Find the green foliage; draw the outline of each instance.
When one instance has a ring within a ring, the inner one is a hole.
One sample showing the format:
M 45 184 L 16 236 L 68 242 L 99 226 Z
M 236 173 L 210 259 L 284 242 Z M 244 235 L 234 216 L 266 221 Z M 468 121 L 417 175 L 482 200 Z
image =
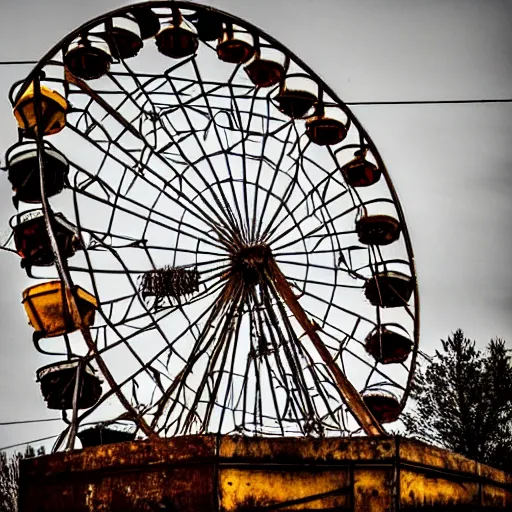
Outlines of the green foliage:
M 20 459 L 44 455 L 45 451 L 44 447 L 40 447 L 36 452 L 33 447 L 29 445 L 26 449 L 24 454 L 18 453 L 14 454 L 9 457 L 5 452 L 0 452 L 0 512 L 17 512 L 19 472 L 19 463 Z
M 404 423 L 410 435 L 428 443 L 435 444 L 454 451 L 476 460 L 512 472 L 512 362 L 511 351 L 506 348 L 504 340 L 499 339 L 491 340 L 483 354 L 475 348 L 475 342 L 464 337 L 463 331 L 459 329 L 446 341 L 442 340 L 442 351 L 438 351 L 429 363 L 417 371 L 411 395 L 415 406 L 414 411 L 404 414 Z

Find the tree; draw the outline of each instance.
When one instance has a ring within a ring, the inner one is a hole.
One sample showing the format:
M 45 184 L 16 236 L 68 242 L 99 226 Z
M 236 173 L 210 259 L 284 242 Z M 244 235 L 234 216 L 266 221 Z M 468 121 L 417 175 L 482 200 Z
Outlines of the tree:
M 20 452 L 9 456 L 4 452 L 0 452 L 0 512 L 17 512 L 19 476 L 19 461 L 23 458 L 30 458 L 36 456 L 44 455 L 45 451 L 44 447 L 40 447 L 36 452 L 33 447 L 28 445 L 23 456 Z
M 9 458 L 5 452 L 0 452 L 0 512 L 15 512 L 17 509 L 18 487 L 19 475 L 19 460 L 22 456 L 20 454 L 16 454 L 10 457 Z
M 473 459 L 512 472 L 512 356 L 502 339 L 491 340 L 484 354 L 475 349 L 475 342 L 465 338 L 463 331 L 459 329 L 447 341 L 441 340 L 443 351 L 437 351 L 431 361 L 417 370 L 411 395 L 415 408 L 404 415 L 404 423 L 409 433 L 420 440 L 452 450 Z

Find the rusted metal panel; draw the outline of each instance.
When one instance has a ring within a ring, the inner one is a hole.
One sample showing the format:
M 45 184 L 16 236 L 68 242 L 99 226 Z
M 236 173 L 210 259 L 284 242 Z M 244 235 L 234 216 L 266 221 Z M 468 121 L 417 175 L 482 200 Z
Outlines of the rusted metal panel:
M 226 436 L 221 439 L 219 453 L 220 459 L 228 459 L 233 462 L 249 460 L 253 462 L 298 463 L 302 464 L 307 462 L 330 463 L 353 461 L 366 461 L 377 460 L 384 461 L 394 459 L 396 455 L 396 445 L 393 438 L 327 438 L 323 439 L 313 438 L 252 438 L 237 436 Z
M 30 511 L 40 510 L 56 512 L 121 512 L 165 510 L 176 512 L 202 512 L 214 510 L 215 491 L 214 486 L 214 466 L 210 464 L 170 468 L 162 468 L 155 470 L 148 468 L 135 471 L 98 474 L 78 480 L 72 476 L 68 478 L 62 476 L 43 485 L 31 486 L 24 486 L 23 493 L 24 494 L 20 509 Z M 37 508 L 44 503 L 44 508 Z
M 478 464 L 478 473 L 482 479 L 481 490 L 481 502 L 484 507 L 494 507 L 501 510 L 512 510 L 512 475 L 483 464 Z
M 365 511 L 372 512 L 395 512 L 395 502 L 393 490 L 394 476 L 394 471 L 392 467 L 382 468 L 373 467 L 369 468 L 356 468 L 354 471 L 354 511 L 361 512 Z
M 512 510 L 512 493 L 503 488 L 498 487 L 494 485 L 484 484 L 483 483 L 481 491 L 481 503 L 483 507 L 499 509 L 500 510 Z
M 483 479 L 505 485 L 512 485 L 512 474 L 510 474 L 487 465 L 479 463 L 477 463 L 477 472 Z
M 221 512 L 245 512 L 267 508 L 283 511 L 300 510 L 346 511 L 350 510 L 350 496 L 352 491 L 348 469 L 344 470 L 287 470 L 222 468 L 219 474 L 220 508 Z
M 18 508 L 20 512 L 67 512 L 72 510 L 74 512 L 89 512 L 86 499 L 87 487 L 86 482 L 75 482 L 63 481 L 59 486 L 45 480 L 31 481 L 27 481 L 22 474 L 20 483 Z
M 325 439 L 301 438 L 256 438 L 200 436 L 188 436 L 176 438 L 122 443 L 23 460 L 21 466 L 20 512 L 121 512 L 165 510 L 175 512 L 242 512 L 261 510 L 310 510 L 368 512 L 392 512 L 398 510 L 512 510 L 512 476 L 441 449 L 402 439 L 337 438 Z
M 24 460 L 21 466 L 20 510 L 33 512 L 37 510 L 57 512 L 121 512 L 158 510 L 162 506 L 172 506 L 173 512 L 185 511 L 189 512 L 213 510 L 216 442 L 214 437 L 193 436 L 164 440 L 115 444 Z
M 477 462 L 469 459 L 461 455 L 436 447 L 427 445 L 418 441 L 410 440 L 403 438 L 399 438 L 399 457 L 401 461 L 436 468 L 476 475 L 478 473 L 477 468 Z
M 152 441 L 138 441 L 105 445 L 67 452 L 23 460 L 21 464 L 22 471 L 27 478 L 34 474 L 40 477 L 53 475 L 63 472 L 106 471 L 113 471 L 117 469 L 124 469 L 128 466 L 141 466 L 160 464 L 169 464 L 188 461 L 213 460 L 216 455 L 216 440 L 214 436 L 184 436 L 168 439 L 159 439 Z
M 101 510 L 116 512 L 121 512 L 165 510 L 176 512 L 201 512 L 213 510 L 214 490 L 213 477 L 214 473 L 212 464 L 201 467 L 185 467 L 153 472 L 143 472 L 125 475 L 117 475 L 104 479 L 96 485 L 90 487 L 89 504 L 88 512 L 95 512 Z
M 412 470 L 402 469 L 400 472 L 400 498 L 401 506 L 413 509 L 422 507 L 437 506 L 445 506 L 466 505 L 479 506 L 479 484 L 473 481 L 458 479 L 450 479 L 450 476 L 443 477 L 435 473 L 424 473 Z

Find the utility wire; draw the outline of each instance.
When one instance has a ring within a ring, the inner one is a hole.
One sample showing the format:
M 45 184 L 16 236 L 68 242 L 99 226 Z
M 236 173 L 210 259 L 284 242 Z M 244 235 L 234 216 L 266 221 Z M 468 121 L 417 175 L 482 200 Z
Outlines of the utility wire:
M 391 105 L 429 105 L 452 104 L 475 104 L 498 103 L 512 103 L 512 98 L 494 98 L 492 99 L 477 99 L 447 100 L 415 100 L 393 101 L 365 101 L 361 102 L 355 101 L 345 102 L 346 105 L 351 106 L 368 106 Z M 0 61 L 0 66 L 15 65 L 35 65 L 40 61 L 26 60 L 22 60 L 20 61 Z
M 61 418 L 53 418 L 51 419 L 30 420 L 25 420 L 6 422 L 0 422 L 0 426 L 25 424 L 47 422 L 60 421 L 63 419 Z
M 345 104 L 350 106 L 381 105 L 429 105 L 452 104 L 475 104 L 498 103 L 512 103 L 512 98 L 496 98 L 494 99 L 475 99 L 453 100 L 421 100 L 399 101 L 379 101 L 357 102 L 345 102 Z
M 61 435 L 60 433 L 55 435 L 54 435 L 29 441 L 19 443 L 7 446 L 1 447 L 0 448 L 0 452 L 9 449 L 21 446 L 27 445 L 40 442 L 43 441 L 49 440 L 57 437 Z
M 34 65 L 38 63 L 38 61 L 24 60 L 20 61 L 0 61 L 0 66 L 13 65 Z

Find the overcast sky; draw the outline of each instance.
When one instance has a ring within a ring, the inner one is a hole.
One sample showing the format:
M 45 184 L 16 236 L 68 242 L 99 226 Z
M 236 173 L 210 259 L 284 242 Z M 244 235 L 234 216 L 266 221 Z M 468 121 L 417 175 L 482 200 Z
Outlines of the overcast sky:
M 511 240 L 512 151 L 509 138 L 512 132 L 512 103 L 475 105 L 404 106 L 364 106 L 352 108 L 378 147 L 396 187 L 403 206 L 415 251 L 421 303 L 421 348 L 431 354 L 441 339 L 460 327 L 482 346 L 492 337 L 504 337 L 512 346 L 512 247 Z M 371 101 L 512 98 L 512 0 L 340 0 L 219 0 L 203 2 L 244 18 L 271 34 L 313 68 L 344 101 Z M 2 336 L 0 340 L 0 422 L 55 417 L 55 412 L 47 410 L 34 381 L 36 369 L 46 362 L 33 348 L 20 294 L 29 282 L 14 255 L 0 253 L 1 300 L 0 321 Z M 92 17 L 129 3 L 112 0 L 22 0 L 2 0 L 0 60 L 37 60 L 63 36 Z M 29 73 L 29 66 L 0 66 L 0 155 L 16 140 L 16 128 L 7 97 L 11 84 Z M 57 433 L 61 425 L 49 423 L 35 426 L 0 427 L 0 447 Z M 0 233 L 8 232 L 8 219 L 14 214 L 8 178 L 0 176 Z

